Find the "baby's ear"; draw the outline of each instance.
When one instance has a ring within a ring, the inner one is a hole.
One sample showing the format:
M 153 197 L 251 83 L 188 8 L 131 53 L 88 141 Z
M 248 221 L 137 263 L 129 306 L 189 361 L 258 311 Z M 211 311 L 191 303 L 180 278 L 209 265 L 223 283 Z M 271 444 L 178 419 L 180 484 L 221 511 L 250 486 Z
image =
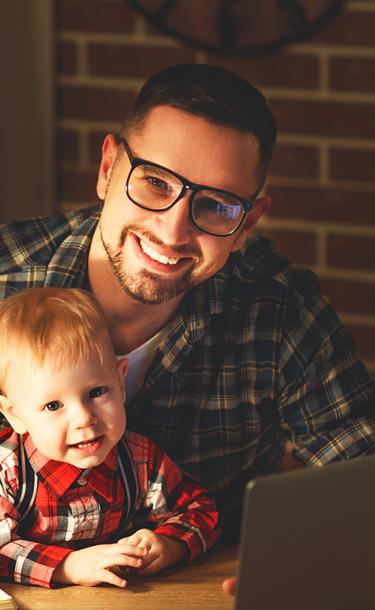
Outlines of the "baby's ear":
M 3 414 L 6 418 L 12 427 L 18 434 L 24 434 L 27 430 L 25 425 L 19 416 L 16 409 L 5 395 L 0 394 L 0 409 Z
M 127 358 L 124 357 L 117 361 L 117 362 L 118 373 L 120 378 L 120 382 L 123 386 L 128 366 L 128 362 Z

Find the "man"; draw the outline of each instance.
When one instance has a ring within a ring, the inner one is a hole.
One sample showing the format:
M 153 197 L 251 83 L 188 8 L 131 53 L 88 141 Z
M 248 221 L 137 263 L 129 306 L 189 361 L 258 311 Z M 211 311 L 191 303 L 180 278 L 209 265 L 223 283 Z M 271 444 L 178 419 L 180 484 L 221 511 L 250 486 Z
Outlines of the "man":
M 1 297 L 30 286 L 78 286 L 94 292 L 108 320 L 117 356 L 129 356 L 128 395 L 129 428 L 151 437 L 216 496 L 226 535 L 238 535 L 243 487 L 250 478 L 284 468 L 287 459 L 286 444 L 293 446 L 293 464 L 319 465 L 372 452 L 375 440 L 373 409 L 375 385 L 357 355 L 354 344 L 319 289 L 313 274 L 290 263 L 269 241 L 255 235 L 254 229 L 272 202 L 261 194 L 276 135 L 275 121 L 261 93 L 231 72 L 212 66 L 195 64 L 174 66 L 149 79 L 141 91 L 117 141 L 112 134 L 104 139 L 96 191 L 104 203 L 102 210 L 88 209 L 50 219 L 35 219 L 4 227 L 1 234 L 0 279 Z

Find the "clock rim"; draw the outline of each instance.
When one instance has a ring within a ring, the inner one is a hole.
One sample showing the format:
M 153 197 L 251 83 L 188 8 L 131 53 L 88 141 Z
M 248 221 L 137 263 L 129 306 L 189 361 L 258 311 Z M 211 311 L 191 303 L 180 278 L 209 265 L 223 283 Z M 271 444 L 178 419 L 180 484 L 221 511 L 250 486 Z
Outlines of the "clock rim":
M 346 0 L 333 0 L 329 7 L 311 24 L 300 32 L 295 34 L 278 39 L 271 43 L 260 45 L 252 45 L 237 49 L 232 49 L 197 41 L 169 27 L 164 24 L 152 19 L 146 9 L 138 4 L 138 0 L 124 0 L 130 3 L 132 7 L 148 21 L 157 27 L 164 33 L 172 37 L 194 49 L 235 56 L 258 56 L 271 54 L 285 46 L 305 40 L 309 39 L 312 35 L 338 14 L 344 7 Z

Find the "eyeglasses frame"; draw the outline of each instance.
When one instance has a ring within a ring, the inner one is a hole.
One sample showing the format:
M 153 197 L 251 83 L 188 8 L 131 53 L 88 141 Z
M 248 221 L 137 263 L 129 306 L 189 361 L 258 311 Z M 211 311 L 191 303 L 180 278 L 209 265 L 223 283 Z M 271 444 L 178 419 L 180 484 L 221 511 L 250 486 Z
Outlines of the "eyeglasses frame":
M 252 199 L 248 200 L 240 196 L 225 190 L 217 188 L 194 183 L 177 173 L 159 164 L 134 156 L 125 138 L 121 137 L 121 142 L 127 154 L 131 167 L 126 182 L 126 191 L 128 196 L 132 203 L 143 209 L 154 212 L 163 212 L 170 209 L 184 197 L 186 191 L 190 191 L 191 195 L 189 198 L 189 215 L 192 222 L 196 227 L 207 234 L 219 237 L 226 237 L 234 234 L 239 229 L 243 222 L 247 213 L 251 210 L 257 197 L 258 192 L 254 195 Z M 183 186 L 180 193 L 172 203 L 165 207 L 156 209 L 147 207 L 139 203 L 132 198 L 130 193 L 129 184 L 132 172 L 140 165 L 148 165 L 162 170 L 177 178 L 181 182 Z M 220 233 L 216 233 L 203 228 L 198 224 L 194 217 L 193 210 L 194 198 L 195 194 L 201 190 L 218 192 L 235 198 L 240 202 L 243 207 L 244 211 L 241 219 L 237 226 L 229 232 L 224 234 Z

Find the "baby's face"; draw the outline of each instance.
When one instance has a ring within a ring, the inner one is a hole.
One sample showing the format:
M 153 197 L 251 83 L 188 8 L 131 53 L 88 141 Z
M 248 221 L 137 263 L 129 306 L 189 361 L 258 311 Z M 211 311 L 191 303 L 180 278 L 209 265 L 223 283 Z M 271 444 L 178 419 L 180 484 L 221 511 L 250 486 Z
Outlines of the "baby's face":
M 117 443 L 125 431 L 126 423 L 123 382 L 126 366 L 126 361 L 115 362 L 109 346 L 105 348 L 102 362 L 94 351 L 89 359 L 81 360 L 56 368 L 46 364 L 41 367 L 23 364 L 10 370 L 7 380 L 7 400 L 11 406 L 9 413 L 5 413 L 14 429 L 20 433 L 28 431 L 37 449 L 50 459 L 69 463 L 83 469 L 95 467 L 104 461 L 110 451 Z

